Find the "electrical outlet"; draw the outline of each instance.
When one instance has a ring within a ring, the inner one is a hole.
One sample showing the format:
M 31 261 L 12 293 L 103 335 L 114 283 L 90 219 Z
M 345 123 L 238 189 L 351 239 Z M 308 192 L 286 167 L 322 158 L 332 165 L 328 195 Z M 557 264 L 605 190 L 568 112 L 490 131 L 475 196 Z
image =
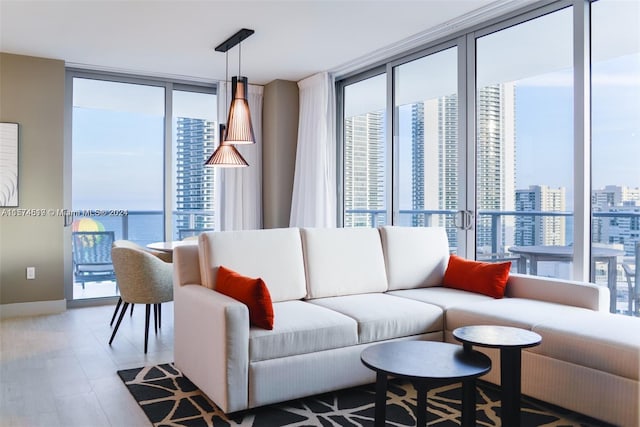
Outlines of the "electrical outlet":
M 36 276 L 35 267 L 27 267 L 26 270 L 26 277 L 28 280 L 32 280 L 35 279 Z

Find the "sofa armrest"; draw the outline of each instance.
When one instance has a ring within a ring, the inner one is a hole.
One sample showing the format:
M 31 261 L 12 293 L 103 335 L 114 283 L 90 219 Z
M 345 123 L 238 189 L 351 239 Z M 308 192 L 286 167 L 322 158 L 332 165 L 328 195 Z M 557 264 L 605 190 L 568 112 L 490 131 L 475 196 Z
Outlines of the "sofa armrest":
M 511 274 L 508 280 L 505 292 L 506 297 L 533 299 L 578 307 L 585 308 L 597 311 L 609 312 L 609 288 L 589 283 L 518 274 Z
M 174 287 L 174 358 L 176 366 L 226 413 L 246 409 L 248 405 L 249 326 L 249 316 L 247 307 L 236 300 L 200 285 L 184 285 Z
M 201 278 L 199 262 L 199 249 L 197 245 L 185 245 L 176 247 L 173 252 L 173 272 L 174 288 L 189 284 L 201 284 Z

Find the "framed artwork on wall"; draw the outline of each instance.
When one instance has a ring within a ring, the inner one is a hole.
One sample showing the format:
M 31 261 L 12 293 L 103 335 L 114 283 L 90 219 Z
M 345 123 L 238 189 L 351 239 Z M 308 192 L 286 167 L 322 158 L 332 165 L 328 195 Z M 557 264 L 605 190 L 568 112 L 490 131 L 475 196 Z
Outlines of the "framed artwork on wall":
M 0 207 L 18 207 L 18 130 L 19 126 L 18 123 L 0 123 Z

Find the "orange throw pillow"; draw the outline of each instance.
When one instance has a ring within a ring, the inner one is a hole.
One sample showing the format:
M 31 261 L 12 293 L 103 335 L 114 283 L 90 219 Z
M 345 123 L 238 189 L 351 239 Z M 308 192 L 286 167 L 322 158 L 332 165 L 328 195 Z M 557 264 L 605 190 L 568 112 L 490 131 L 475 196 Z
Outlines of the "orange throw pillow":
M 233 271 L 219 265 L 216 282 L 216 291 L 231 297 L 247 305 L 249 312 L 249 319 L 251 324 L 266 329 L 273 330 L 274 316 L 272 301 L 267 286 L 261 278 L 256 279 L 243 276 Z
M 481 262 L 470 260 L 454 255 L 450 255 L 448 266 L 445 273 L 443 281 L 444 286 L 448 287 L 482 294 L 497 298 L 503 297 L 511 266 L 510 262 L 495 263 Z

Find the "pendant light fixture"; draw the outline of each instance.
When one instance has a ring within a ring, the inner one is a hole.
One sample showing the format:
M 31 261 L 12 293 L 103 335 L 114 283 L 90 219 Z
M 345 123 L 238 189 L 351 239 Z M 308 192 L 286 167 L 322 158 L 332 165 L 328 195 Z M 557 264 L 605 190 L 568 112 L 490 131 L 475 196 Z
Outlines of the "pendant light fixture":
M 230 167 L 245 167 L 249 165 L 233 144 L 251 144 L 255 141 L 248 102 L 246 97 L 248 86 L 247 78 L 240 75 L 241 65 L 241 48 L 239 48 L 238 71 L 238 76 L 232 78 L 232 100 L 229 109 L 226 127 L 221 124 L 220 139 L 220 144 L 205 164 L 205 166 Z M 254 33 L 254 30 L 242 29 L 214 49 L 217 51 L 226 53 L 226 72 L 225 81 L 228 82 L 228 51 Z M 227 92 L 225 87 L 225 105 Z
M 241 167 L 245 167 L 250 166 L 235 147 L 234 145 L 228 143 L 223 139 L 225 132 L 225 124 L 220 124 L 220 144 L 209 158 L 205 164 L 205 166 L 213 166 L 226 168 Z

